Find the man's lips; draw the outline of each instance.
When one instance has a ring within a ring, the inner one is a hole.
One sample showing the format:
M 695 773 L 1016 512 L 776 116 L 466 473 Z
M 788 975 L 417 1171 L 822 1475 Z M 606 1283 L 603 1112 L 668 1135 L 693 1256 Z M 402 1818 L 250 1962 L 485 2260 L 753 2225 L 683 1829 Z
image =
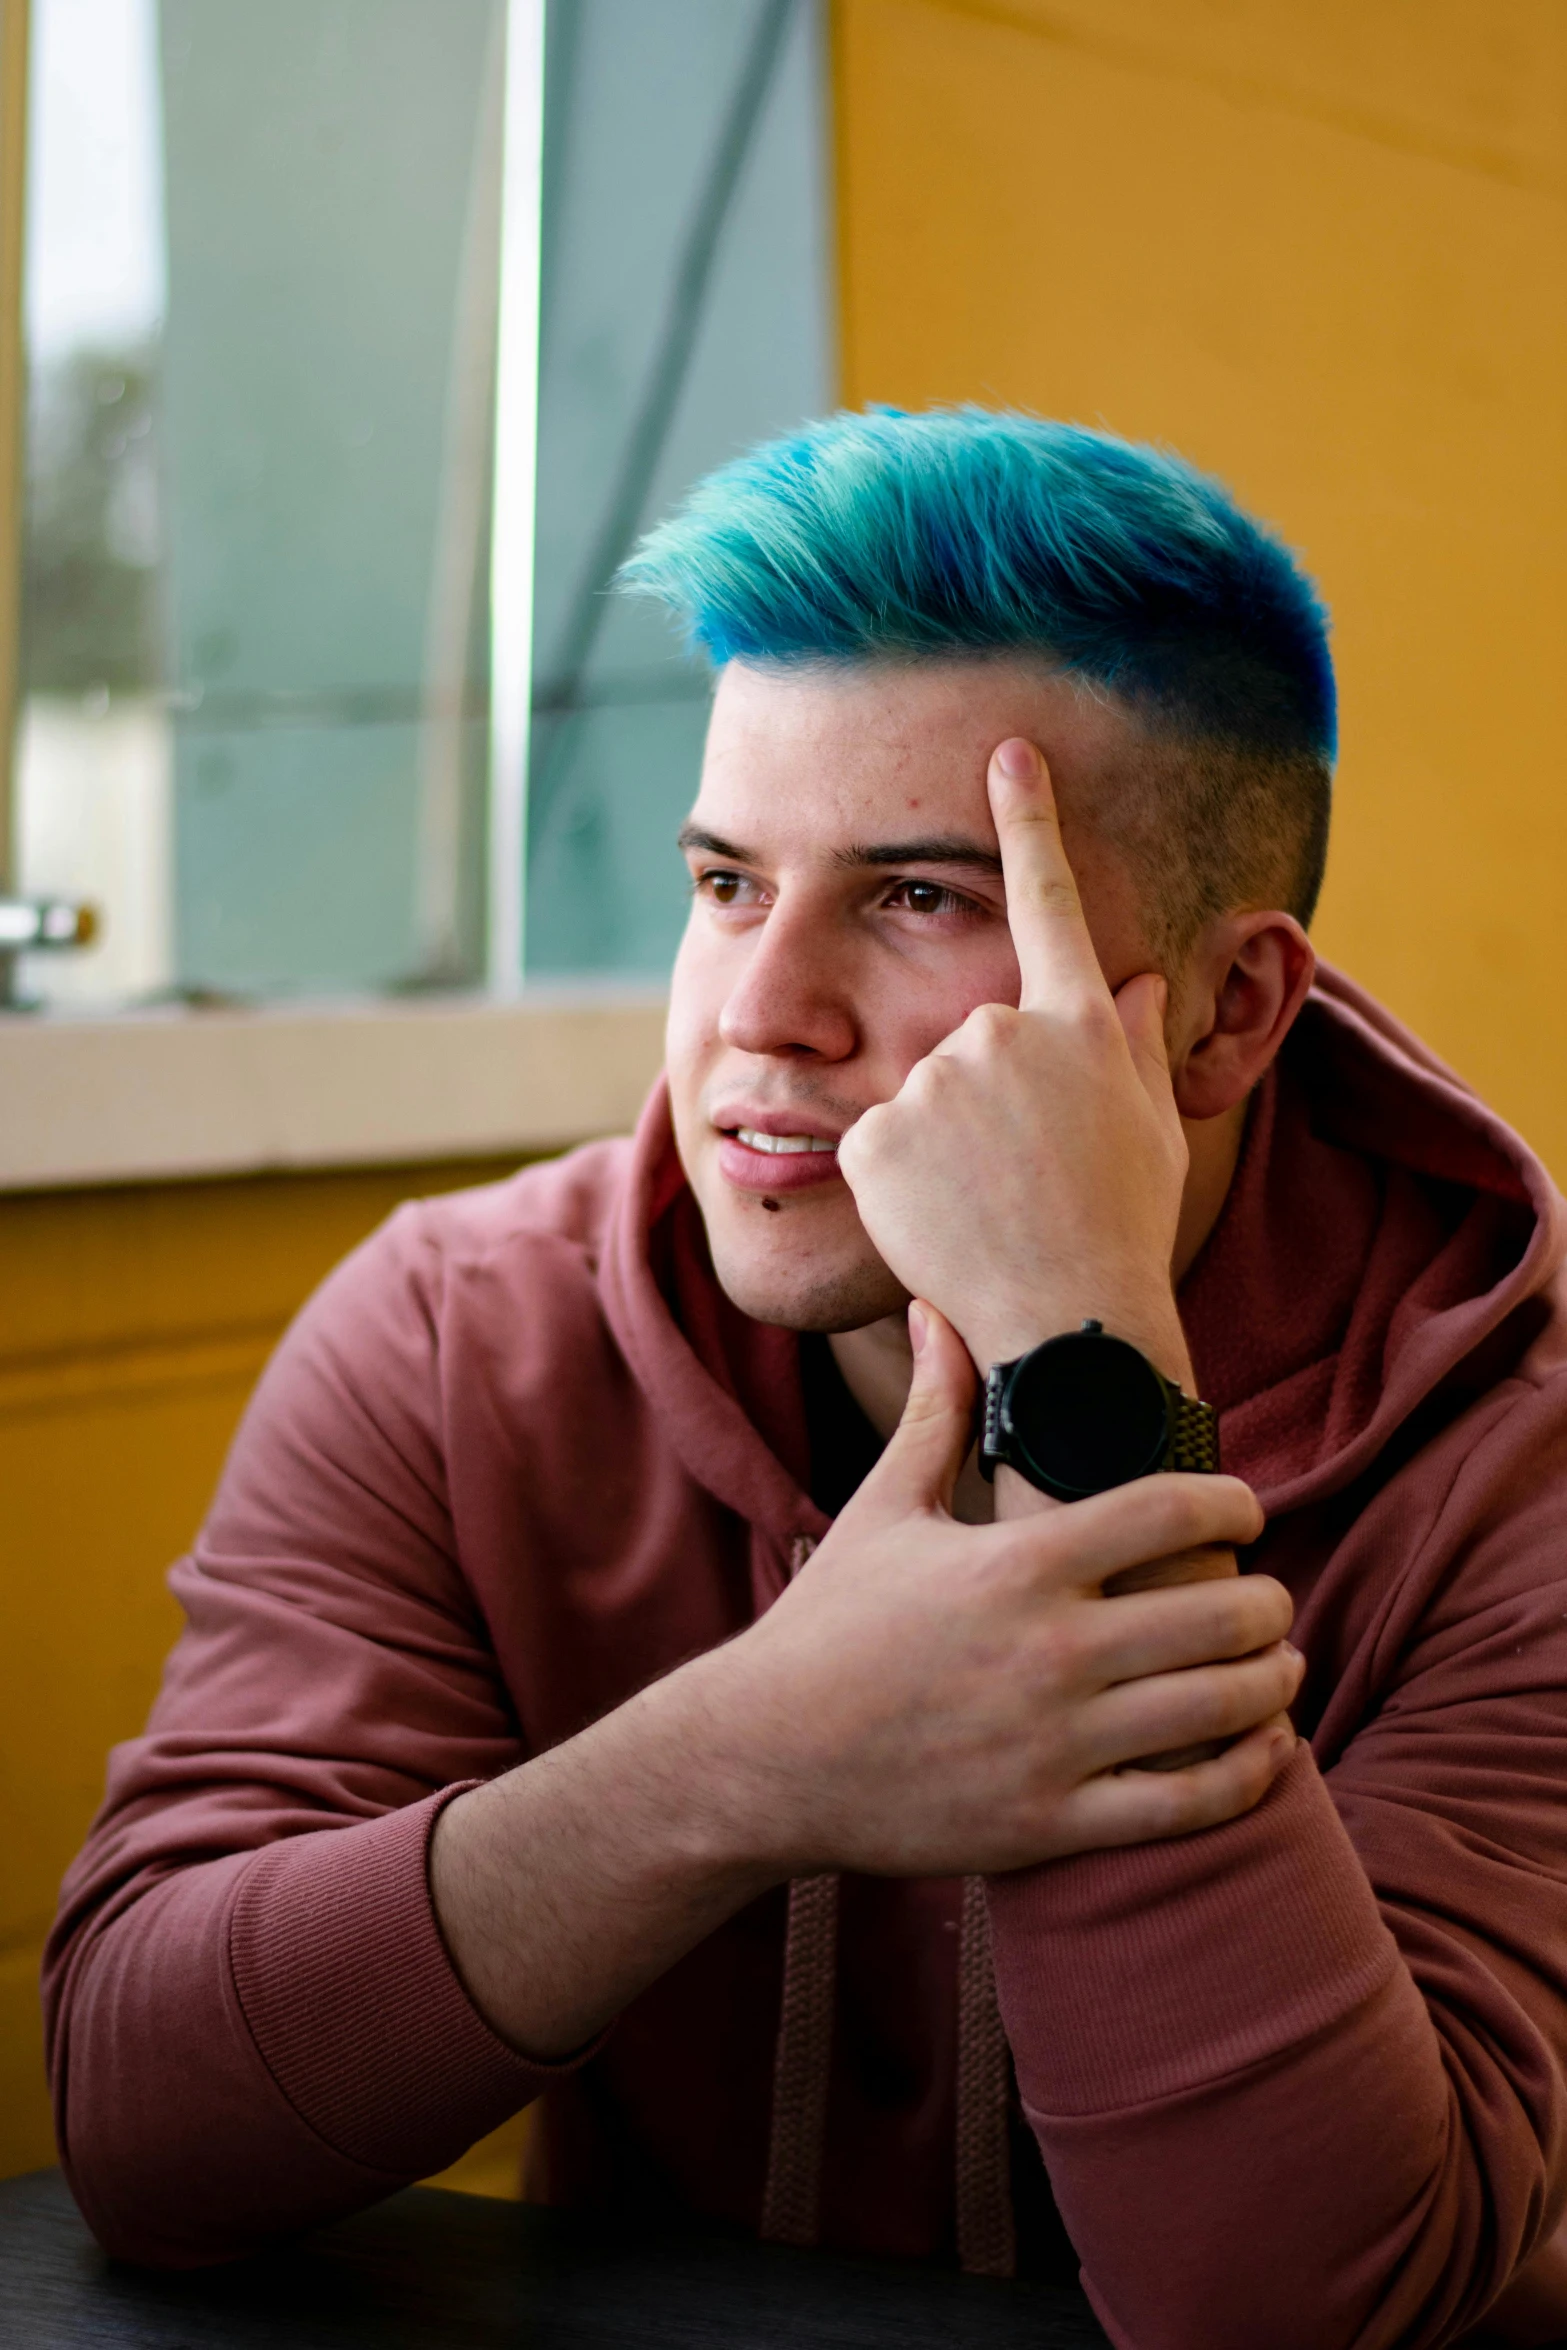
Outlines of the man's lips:
M 782 1121 L 772 1120 L 765 1126 L 738 1123 L 719 1127 L 719 1166 L 726 1179 L 740 1189 L 755 1193 L 773 1194 L 803 1190 L 839 1179 L 835 1139 L 799 1130 L 775 1131 Z

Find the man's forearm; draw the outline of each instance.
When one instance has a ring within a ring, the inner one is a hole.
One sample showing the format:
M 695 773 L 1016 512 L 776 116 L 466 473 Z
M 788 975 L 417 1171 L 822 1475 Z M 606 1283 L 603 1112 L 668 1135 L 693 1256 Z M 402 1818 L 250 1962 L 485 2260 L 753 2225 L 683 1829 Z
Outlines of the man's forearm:
M 1255 1500 L 1231 1479 L 1158 1478 L 1010 1527 L 960 1525 L 945 1506 L 969 1442 L 973 1373 L 955 1332 L 929 1316 L 904 1417 L 877 1468 L 796 1580 L 752 1627 L 643 1691 L 573 1740 L 449 1804 L 432 1839 L 431 1889 L 448 1950 L 479 2012 L 516 2051 L 541 2060 L 570 2054 L 738 1908 L 784 1877 L 835 1870 L 913 1877 L 1005 1872 L 1081 1849 L 1184 1833 L 1249 1808 L 1273 1777 L 1292 1739 L 1264 1727 L 1298 1687 L 1299 1661 L 1282 1643 L 1289 1598 L 1265 1578 L 1103 1599 L 1100 1584 L 1174 1554 L 1225 1552 L 1258 1530 Z M 1156 1790 L 1127 1762 L 1216 1739 L 1237 1741 L 1213 1761 Z
M 1448 2079 L 1436 2024 L 1380 1917 L 1371 1884 L 1308 1754 L 1302 1749 L 1263 1803 L 1216 1838 L 1079 1857 L 1052 1871 L 1018 1873 L 991 1886 L 990 1908 L 998 1986 L 1020 2090 L 1091 2293 L 1127 2339 L 1155 2350 L 1214 2350 L 1265 2343 L 1275 2350 L 1450 2342 L 1502 2279 L 1541 2174 L 1526 2097 L 1501 2085 L 1497 2049 L 1458 1989 L 1465 1966 L 1484 1982 L 1483 1944 L 1453 1946 L 1437 1971 L 1458 2015 L 1463 2056 Z M 1508 2147 L 1488 2181 L 1482 2148 Z
M 724 1753 L 719 1690 L 727 1668 L 722 1650 L 658 1682 L 575 1738 L 449 1804 L 438 1824 L 431 1847 L 432 1896 L 448 1949 L 470 1995 L 493 2029 L 522 2054 L 544 2060 L 565 2056 L 592 2038 L 638 1993 L 783 1873 L 744 1826 L 742 1794 Z

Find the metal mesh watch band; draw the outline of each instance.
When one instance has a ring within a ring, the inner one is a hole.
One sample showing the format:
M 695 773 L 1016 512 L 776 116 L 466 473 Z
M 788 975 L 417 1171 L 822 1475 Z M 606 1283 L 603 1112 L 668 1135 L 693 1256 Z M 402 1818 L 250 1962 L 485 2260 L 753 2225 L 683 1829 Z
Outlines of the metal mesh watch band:
M 1181 1390 L 1172 1388 L 1173 1439 L 1167 1466 L 1170 1470 L 1217 1474 L 1220 1468 L 1217 1413 L 1209 1404 L 1189 1397 Z
M 1010 1364 L 998 1363 L 990 1366 L 985 1380 L 979 1450 L 979 1467 L 986 1480 L 993 1481 L 995 1470 L 1005 1459 L 1000 1414 L 1002 1390 Z

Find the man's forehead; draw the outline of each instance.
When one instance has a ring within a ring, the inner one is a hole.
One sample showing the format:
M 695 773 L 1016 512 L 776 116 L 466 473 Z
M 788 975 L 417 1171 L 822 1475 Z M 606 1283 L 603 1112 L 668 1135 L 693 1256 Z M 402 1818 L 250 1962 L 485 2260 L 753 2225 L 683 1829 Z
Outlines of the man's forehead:
M 1134 729 L 1128 714 L 1108 697 L 1051 667 L 1042 656 L 999 654 L 862 663 L 751 666 L 737 660 L 725 665 L 715 692 L 710 746 L 721 756 L 732 746 L 784 756 L 828 742 L 907 763 L 949 754 L 954 745 L 973 746 L 981 761 L 1009 733 L 1024 732 L 1070 764 L 1101 759 L 1124 746 Z
M 1125 716 L 1030 657 L 1000 656 L 761 669 L 732 661 L 720 675 L 695 816 L 717 829 L 726 808 L 776 825 L 808 812 L 813 831 L 826 827 L 861 840 L 956 836 L 995 848 L 985 780 L 991 752 L 1012 733 L 1040 742 L 1068 804 L 1077 778 L 1099 772 L 1127 738 Z

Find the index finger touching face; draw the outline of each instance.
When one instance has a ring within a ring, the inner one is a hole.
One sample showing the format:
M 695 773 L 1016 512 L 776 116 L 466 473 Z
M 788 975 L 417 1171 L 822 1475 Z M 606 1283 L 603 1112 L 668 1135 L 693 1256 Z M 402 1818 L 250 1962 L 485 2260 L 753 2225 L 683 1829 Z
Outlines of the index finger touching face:
M 1105 983 L 1085 921 L 1076 880 L 1065 852 L 1049 770 L 1040 749 L 1020 736 L 1001 743 L 990 760 L 987 784 L 1002 860 L 1008 919 L 1021 976 L 1021 1009 L 1042 1005 L 1087 986 L 1103 992 Z

